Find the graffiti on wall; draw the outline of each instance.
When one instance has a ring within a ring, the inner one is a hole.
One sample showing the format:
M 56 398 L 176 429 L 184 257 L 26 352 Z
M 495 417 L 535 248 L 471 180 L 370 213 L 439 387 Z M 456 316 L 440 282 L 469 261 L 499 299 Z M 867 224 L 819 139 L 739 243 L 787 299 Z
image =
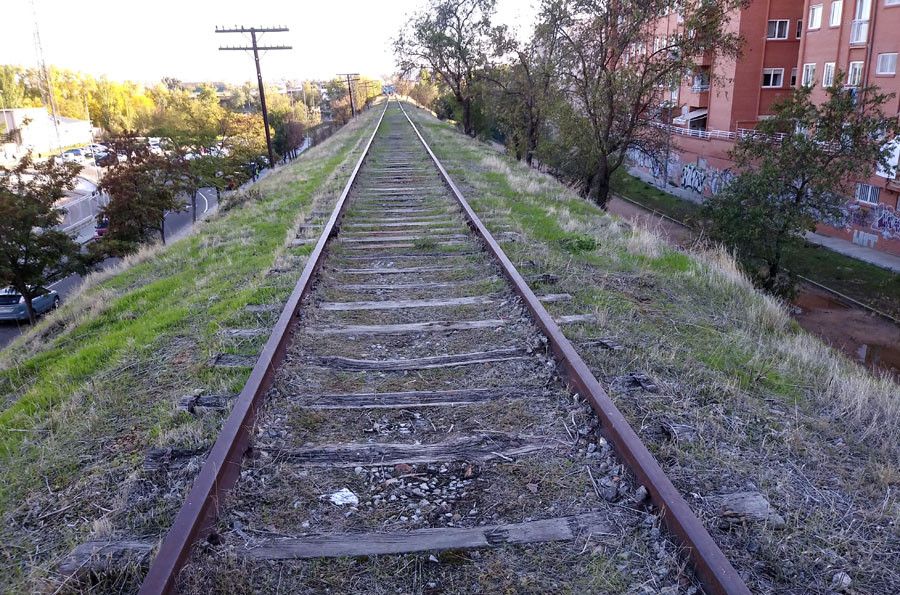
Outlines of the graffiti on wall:
M 880 204 L 871 210 L 874 214 L 871 228 L 880 233 L 885 239 L 900 238 L 900 212 L 899 212 L 885 204 Z
M 686 164 L 682 167 L 681 178 L 681 186 L 686 189 L 699 194 L 703 194 L 708 191 L 709 194 L 716 195 L 723 191 L 733 180 L 735 176 L 730 169 L 720 170 L 709 166 L 702 158 L 697 164 Z
M 640 150 L 632 148 L 627 153 L 628 159 L 635 165 L 645 169 L 650 172 L 653 177 L 660 180 L 665 176 L 665 159 L 647 154 Z M 674 153 L 670 153 L 668 157 L 668 175 L 670 179 L 673 179 L 681 164 L 679 156 Z
M 687 164 L 683 166 L 681 176 L 681 186 L 698 194 L 702 194 L 706 182 L 707 172 L 697 165 L 691 164 Z
M 873 244 L 872 238 L 876 239 L 880 236 L 885 239 L 900 239 L 900 212 L 886 204 L 879 204 L 866 207 L 854 203 L 846 208 L 837 224 L 831 224 L 837 227 L 843 227 L 847 229 L 856 228 L 863 228 L 876 233 L 868 233 L 861 235 L 854 234 L 854 242 L 863 245 Z

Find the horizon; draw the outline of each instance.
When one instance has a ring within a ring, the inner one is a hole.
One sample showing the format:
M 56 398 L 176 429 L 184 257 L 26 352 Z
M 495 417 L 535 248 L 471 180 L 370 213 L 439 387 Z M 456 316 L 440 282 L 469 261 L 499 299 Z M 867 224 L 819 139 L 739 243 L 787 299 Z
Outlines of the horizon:
M 321 4 L 288 5 L 278 0 L 262 0 L 250 4 L 236 1 L 179 3 L 172 0 L 162 0 L 143 9 L 109 0 L 97 0 L 90 9 L 56 0 L 15 0 L 5 7 L 6 21 L 21 25 L 9 27 L 0 41 L 2 63 L 29 68 L 39 67 L 33 29 L 36 15 L 46 65 L 118 81 L 129 81 L 149 86 L 168 76 L 187 82 L 255 83 L 253 59 L 251 52 L 220 52 L 219 46 L 249 44 L 249 35 L 215 33 L 216 26 L 287 26 L 290 32 L 262 34 L 257 38 L 268 43 L 294 46 L 290 51 L 260 53 L 264 80 L 269 84 L 284 80 L 329 80 L 344 72 L 357 72 L 369 78 L 384 79 L 397 71 L 391 41 L 412 14 L 426 5 L 425 0 L 395 0 L 390 9 L 360 0 L 350 0 L 346 13 L 352 13 L 352 18 L 339 20 L 331 15 L 332 9 Z M 527 35 L 535 18 L 537 0 L 525 3 L 512 0 L 498 0 L 497 21 Z M 89 33 L 100 24 L 102 37 Z M 133 30 L 132 21 L 140 21 L 140 31 Z M 122 51 L 126 45 L 142 51 Z

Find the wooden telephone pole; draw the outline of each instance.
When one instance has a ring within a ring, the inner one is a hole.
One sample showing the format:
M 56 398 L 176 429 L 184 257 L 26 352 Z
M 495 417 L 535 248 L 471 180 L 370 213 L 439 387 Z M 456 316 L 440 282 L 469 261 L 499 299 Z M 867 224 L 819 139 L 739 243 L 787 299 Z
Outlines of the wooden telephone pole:
M 257 33 L 286 32 L 290 30 L 286 27 L 252 27 L 236 26 L 231 28 L 225 27 L 216 27 L 215 33 L 250 33 L 252 46 L 223 46 L 218 49 L 222 51 L 252 51 L 255 63 L 262 112 L 267 146 L 269 166 L 274 168 L 275 164 L 274 152 L 269 128 L 268 115 L 265 97 L 264 87 L 260 64 L 259 51 L 278 50 L 289 50 L 293 47 L 284 45 L 262 46 L 258 45 Z
M 338 74 L 338 76 L 346 77 L 348 92 L 350 100 L 351 113 L 351 117 L 355 117 L 356 113 L 356 109 L 354 101 L 353 88 L 351 84 L 359 81 L 359 73 L 345 73 L 343 74 Z

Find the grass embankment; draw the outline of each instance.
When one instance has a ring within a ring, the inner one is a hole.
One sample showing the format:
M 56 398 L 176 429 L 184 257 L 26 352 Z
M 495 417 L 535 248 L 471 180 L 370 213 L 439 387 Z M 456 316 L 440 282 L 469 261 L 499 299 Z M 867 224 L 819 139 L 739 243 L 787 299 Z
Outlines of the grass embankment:
M 496 153 L 419 110 L 411 110 L 433 147 L 485 223 L 496 232 L 515 229 L 520 239 L 502 244 L 523 275 L 556 274 L 556 284 L 535 286 L 537 293 L 571 293 L 574 300 L 547 305 L 553 314 L 595 313 L 595 323 L 564 327 L 598 378 L 755 592 L 828 591 L 838 572 L 846 572 L 860 593 L 900 592 L 900 557 L 896 548 L 900 477 L 900 386 L 887 379 L 879 379 L 797 327 L 780 303 L 756 292 L 725 252 L 678 253 L 645 229 L 632 229 L 583 200 L 555 180 Z M 722 496 L 738 492 L 761 492 L 785 521 L 731 523 L 722 513 Z M 641 388 L 628 376 L 636 371 L 650 375 L 659 387 L 655 393 Z M 617 351 L 589 345 L 588 339 L 611 338 L 625 348 Z
M 168 527 L 200 462 L 190 458 L 162 473 L 142 469 L 148 447 L 205 450 L 213 443 L 226 412 L 193 415 L 176 408 L 182 396 L 195 394 L 232 395 L 240 391 L 251 368 L 220 368 L 208 364 L 219 353 L 256 355 L 268 336 L 241 338 L 222 332 L 226 329 L 269 329 L 299 275 L 311 247 L 290 248 L 299 221 L 310 218 L 311 209 L 331 209 L 373 123 L 378 108 L 371 110 L 284 169 L 274 172 L 189 236 L 166 247 L 149 248 L 114 271 L 97 274 L 85 283 L 86 289 L 0 354 L 0 575 L 0 592 L 43 591 L 60 579 L 52 572 L 57 559 L 82 541 L 113 536 L 157 538 Z M 272 312 L 252 312 L 245 308 L 248 304 L 272 304 Z
M 808 242 L 800 246 L 790 248 L 785 257 L 785 266 L 794 273 L 808 278 L 900 319 L 900 275 L 893 272 L 832 251 Z M 629 174 L 622 172 L 615 175 L 613 188 L 615 193 L 630 199 L 646 208 L 657 211 L 688 225 L 695 226 L 700 218 L 702 208 L 699 204 L 677 198 Z

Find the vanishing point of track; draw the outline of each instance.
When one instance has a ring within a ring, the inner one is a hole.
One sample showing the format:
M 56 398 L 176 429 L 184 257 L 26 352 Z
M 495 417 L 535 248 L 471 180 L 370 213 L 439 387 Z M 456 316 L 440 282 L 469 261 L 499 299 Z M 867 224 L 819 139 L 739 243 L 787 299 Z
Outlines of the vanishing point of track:
M 307 536 L 300 526 L 292 534 L 257 540 L 245 553 L 251 559 L 283 560 L 407 553 L 570 540 L 581 533 L 602 532 L 603 519 L 589 508 L 574 504 L 564 511 L 533 510 L 517 522 L 497 525 L 468 518 L 484 508 L 504 509 L 503 494 L 478 495 L 479 486 L 516 482 L 502 473 L 503 464 L 520 458 L 557 456 L 566 437 L 555 438 L 548 422 L 510 420 L 509 410 L 555 412 L 559 392 L 576 393 L 593 408 L 600 420 L 600 431 L 649 496 L 674 540 L 683 548 L 704 588 L 711 593 L 748 593 L 746 586 L 533 292 L 462 195 L 399 102 L 388 101 L 310 256 L 307 264 L 142 585 L 141 593 L 162 593 L 176 590 L 179 573 L 222 515 L 244 500 L 253 511 L 269 505 L 268 519 L 292 503 L 272 494 L 302 492 L 302 482 L 322 486 L 346 472 L 390 484 L 399 476 L 422 484 L 412 490 L 423 502 L 393 520 L 391 531 L 347 526 L 339 513 L 321 519 L 335 529 L 327 535 Z M 430 433 L 386 416 L 385 427 L 360 428 L 358 411 L 402 411 L 427 411 L 448 430 Z M 295 428 L 298 410 L 322 422 L 314 433 Z M 334 489 L 335 503 L 359 504 L 356 493 Z M 389 507 L 405 504 L 384 493 L 369 500 Z

